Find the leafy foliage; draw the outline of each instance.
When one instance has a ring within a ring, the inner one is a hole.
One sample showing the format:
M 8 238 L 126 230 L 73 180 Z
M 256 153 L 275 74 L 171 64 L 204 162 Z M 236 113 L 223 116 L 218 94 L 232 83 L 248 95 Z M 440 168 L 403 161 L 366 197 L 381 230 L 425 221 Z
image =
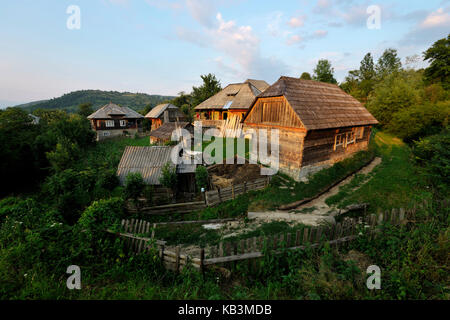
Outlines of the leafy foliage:
M 335 84 L 337 84 L 337 80 L 334 77 L 334 69 L 331 65 L 331 61 L 325 59 L 319 60 L 314 70 L 313 80 Z
M 207 189 L 208 181 L 208 174 L 207 169 L 203 166 L 197 166 L 195 173 L 196 184 L 199 191 L 200 190 L 203 188 L 206 190 Z
M 433 82 L 441 82 L 446 89 L 450 89 L 449 84 L 450 86 L 450 34 L 445 38 L 441 39 L 435 42 L 429 49 L 424 52 L 424 59 L 429 61 L 430 65 L 425 71 L 425 76 L 428 81 Z
M 129 173 L 126 178 L 125 182 L 125 186 L 124 193 L 126 199 L 133 199 L 136 203 L 138 199 L 142 194 L 145 186 L 145 184 L 142 175 L 138 172 L 134 173 Z

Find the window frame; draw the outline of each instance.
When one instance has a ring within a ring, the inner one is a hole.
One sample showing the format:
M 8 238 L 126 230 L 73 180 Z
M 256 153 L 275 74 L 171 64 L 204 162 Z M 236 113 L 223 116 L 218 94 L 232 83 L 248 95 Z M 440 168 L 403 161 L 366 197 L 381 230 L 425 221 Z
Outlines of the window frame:
M 345 144 L 346 134 L 344 133 L 338 133 L 335 135 L 334 150 L 335 150 L 340 146 L 344 146 L 345 148 Z M 339 139 L 339 144 L 338 141 L 338 137 Z
M 105 126 L 110 128 L 111 127 L 115 127 L 115 123 L 114 120 L 105 120 Z M 112 122 L 112 126 L 111 124 Z
M 119 120 L 120 127 L 126 127 L 126 120 Z

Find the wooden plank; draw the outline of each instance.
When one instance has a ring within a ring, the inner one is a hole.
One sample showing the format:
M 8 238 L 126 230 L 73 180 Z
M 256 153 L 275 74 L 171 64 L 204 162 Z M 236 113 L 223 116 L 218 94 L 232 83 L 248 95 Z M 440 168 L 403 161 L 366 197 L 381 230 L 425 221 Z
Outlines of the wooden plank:
M 295 242 L 294 246 L 296 246 L 300 245 L 301 241 L 301 230 L 297 230 L 296 233 Z
M 176 246 L 176 260 L 175 267 L 177 273 L 179 271 L 180 259 L 180 246 Z
M 309 230 L 308 228 L 304 228 L 303 237 L 303 244 L 304 244 L 308 243 L 308 238 L 309 240 L 308 235 Z

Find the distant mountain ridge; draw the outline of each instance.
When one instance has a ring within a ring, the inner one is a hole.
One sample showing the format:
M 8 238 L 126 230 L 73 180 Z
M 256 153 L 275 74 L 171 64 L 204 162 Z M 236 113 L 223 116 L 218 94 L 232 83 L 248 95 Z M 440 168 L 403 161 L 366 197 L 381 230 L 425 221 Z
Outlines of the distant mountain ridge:
M 39 108 L 48 109 L 56 109 L 65 110 L 68 112 L 76 112 L 79 105 L 85 103 L 90 103 L 93 105 L 93 109 L 96 110 L 110 102 L 123 106 L 125 106 L 137 111 L 144 109 L 147 104 L 154 106 L 166 100 L 172 100 L 175 96 L 151 95 L 140 93 L 121 92 L 113 91 L 91 90 L 80 90 L 65 94 L 63 96 L 47 100 L 36 101 L 15 106 L 22 108 L 27 111 L 31 112 Z

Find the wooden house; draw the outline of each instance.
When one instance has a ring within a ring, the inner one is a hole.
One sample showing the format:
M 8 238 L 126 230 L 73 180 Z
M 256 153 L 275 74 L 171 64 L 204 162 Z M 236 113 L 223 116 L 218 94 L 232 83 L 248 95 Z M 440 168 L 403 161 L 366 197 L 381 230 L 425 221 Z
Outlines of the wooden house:
M 201 121 L 203 127 L 216 127 L 220 129 L 226 120 L 234 116 L 240 118 L 241 120 L 250 107 L 255 98 L 269 86 L 269 84 L 262 80 L 257 80 L 249 79 L 242 83 L 230 84 L 215 95 L 211 97 L 194 108 L 196 113 L 195 120 L 197 121 Z
M 166 122 L 156 129 L 150 132 L 150 144 L 164 144 L 171 141 L 172 134 L 177 128 L 184 129 L 188 130 L 193 136 L 194 132 L 194 127 L 188 122 Z
M 181 121 L 185 121 L 186 117 L 182 111 L 174 105 L 168 103 L 166 104 L 161 104 L 155 107 L 146 114 L 144 118 L 151 120 L 151 130 L 155 130 L 159 128 L 163 123 Z
M 243 119 L 244 129 L 279 129 L 279 170 L 298 180 L 305 179 L 310 174 L 345 158 L 358 151 L 367 149 L 370 139 L 372 126 L 379 123 L 359 101 L 343 91 L 336 85 L 314 81 L 288 77 L 282 77 L 258 96 Z
M 87 117 L 90 120 L 92 128 L 97 132 L 97 140 L 101 140 L 126 134 L 134 134 L 142 130 L 142 121 L 144 117 L 137 112 L 127 107 L 123 107 L 110 102 L 110 103 L 102 107 L 98 110 Z

